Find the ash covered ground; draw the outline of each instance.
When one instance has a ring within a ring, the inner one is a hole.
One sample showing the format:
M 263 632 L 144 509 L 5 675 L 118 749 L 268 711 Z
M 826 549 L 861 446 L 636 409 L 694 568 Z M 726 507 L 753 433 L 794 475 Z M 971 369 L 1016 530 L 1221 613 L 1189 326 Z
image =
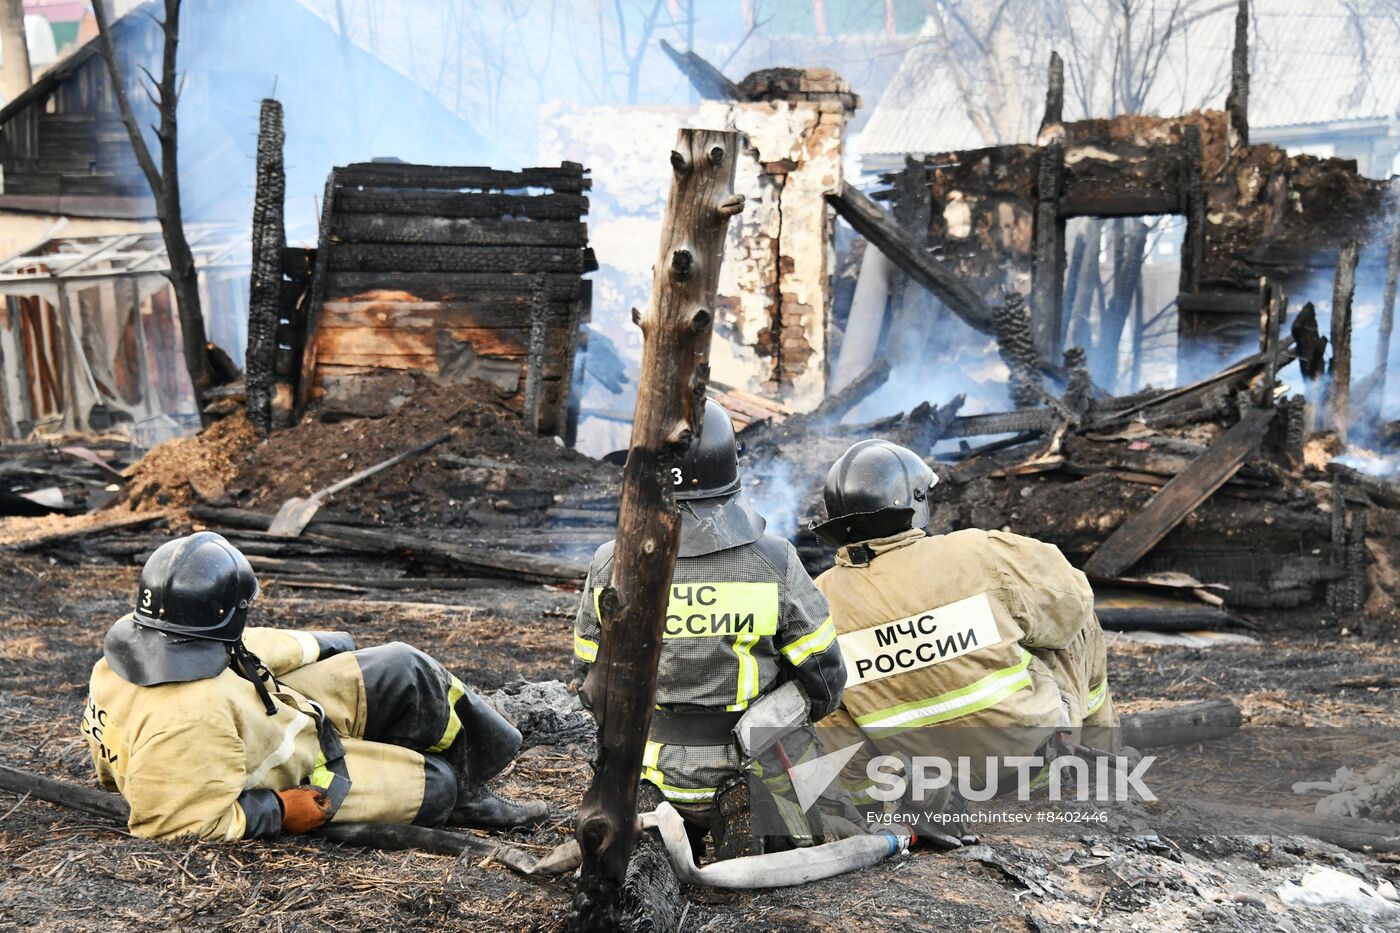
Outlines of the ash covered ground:
M 1301 836 L 1207 836 L 1185 832 L 1149 843 L 1101 834 L 1021 837 L 986 835 L 979 846 L 950 855 L 921 851 L 860 873 L 799 888 L 751 893 L 688 890 L 685 930 L 990 929 L 1059 930 L 1257 930 L 1384 929 L 1392 921 L 1339 908 L 1284 907 L 1274 889 L 1315 866 L 1334 867 L 1375 882 L 1400 879 L 1400 862 L 1390 855 L 1364 855 Z M 47 930 L 152 929 L 561 930 L 572 886 L 570 880 L 526 881 L 499 865 L 419 853 L 361 851 L 306 839 L 225 844 L 148 842 L 127 836 L 120 827 L 44 803 L 0 794 L 0 857 L 7 866 L 0 892 L 0 928 Z M 1172 768 L 1188 772 L 1224 754 L 1250 759 L 1286 754 L 1294 724 L 1394 726 L 1400 719 L 1400 648 L 1393 638 L 1366 640 L 1296 618 L 1288 636 L 1262 635 L 1259 644 L 1200 649 L 1143 646 L 1110 637 L 1110 668 L 1119 702 L 1128 710 L 1225 697 L 1241 705 L 1248 723 L 1281 726 L 1276 748 L 1256 729 L 1250 746 L 1184 748 L 1170 752 Z M 0 762 L 74 781 L 91 782 L 90 762 L 77 727 L 88 675 L 107 624 L 127 608 L 137 571 L 70 566 L 43 558 L 3 557 L 0 565 Z M 363 644 L 398 639 L 420 645 L 484 692 L 505 690 L 503 705 L 520 715 L 519 683 L 568 680 L 571 615 L 578 595 L 564 588 L 504 583 L 470 591 L 308 596 L 271 583 L 255 621 L 351 630 Z M 589 776 L 590 738 L 566 710 L 562 721 L 526 703 L 528 749 L 502 780 L 505 790 L 550 800 L 553 824 L 515 842 L 541 852 L 564 837 Z M 1279 805 L 1303 809 L 1310 804 L 1274 788 Z

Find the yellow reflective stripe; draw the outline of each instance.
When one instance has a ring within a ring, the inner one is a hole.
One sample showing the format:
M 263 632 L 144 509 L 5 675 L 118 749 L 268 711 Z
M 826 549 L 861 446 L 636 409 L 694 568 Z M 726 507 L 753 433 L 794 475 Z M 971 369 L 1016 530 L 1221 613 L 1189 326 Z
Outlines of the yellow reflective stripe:
M 758 634 L 736 636 L 733 646 L 738 664 L 736 699 L 734 703 L 726 706 L 727 711 L 741 711 L 747 708 L 750 702 L 758 695 L 759 689 L 757 662 L 752 653 L 752 649 L 759 639 Z
M 641 779 L 656 786 L 668 800 L 685 803 L 705 802 L 713 799 L 718 788 L 684 788 L 666 784 L 664 774 L 659 768 L 659 760 L 662 749 L 662 743 L 650 741 L 645 742 Z
M 447 700 L 448 710 L 448 720 L 443 736 L 432 746 L 425 750 L 430 753 L 439 753 L 448 749 L 456 739 L 462 727 L 462 723 L 458 717 L 455 707 L 465 694 L 468 689 L 454 675 L 448 675 L 452 678 Z
M 1021 660 L 1016 664 L 993 673 L 968 686 L 943 694 L 880 710 L 856 718 L 857 724 L 864 728 L 908 728 L 932 724 L 971 714 L 993 706 L 1014 692 L 1033 685 L 1027 668 L 1032 656 L 1023 649 Z
M 329 789 L 335 775 L 326 767 L 327 761 L 323 752 L 318 752 L 315 766 L 308 778 L 308 782 L 312 785 L 324 789 Z
M 668 801 L 687 803 L 707 802 L 713 800 L 718 788 L 680 788 L 653 781 Z
M 599 648 L 598 643 L 587 639 L 583 637 L 576 632 L 574 635 L 574 654 L 579 660 L 589 663 L 596 661 Z
M 1086 716 L 1091 715 L 1099 710 L 1104 704 L 1108 695 L 1108 690 L 1107 677 L 1095 688 L 1089 694 L 1086 712 Z
M 781 648 L 784 655 L 794 666 L 799 666 L 813 655 L 824 651 L 832 644 L 836 637 L 836 630 L 830 616 L 814 631 L 792 643 Z

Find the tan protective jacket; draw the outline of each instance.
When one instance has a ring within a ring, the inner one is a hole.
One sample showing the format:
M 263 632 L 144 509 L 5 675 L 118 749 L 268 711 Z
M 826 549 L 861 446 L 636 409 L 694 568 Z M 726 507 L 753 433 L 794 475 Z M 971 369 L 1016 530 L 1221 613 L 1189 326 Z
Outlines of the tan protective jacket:
M 93 667 L 89 698 L 82 725 L 101 784 L 122 794 L 132 809 L 128 826 L 134 835 L 156 838 L 192 835 L 211 840 L 242 839 L 249 823 L 238 798 L 248 789 L 284 790 L 295 786 L 313 775 L 325 764 L 318 733 L 320 712 L 303 696 L 285 685 L 270 690 L 278 711 L 269 717 L 253 685 L 229 668 L 209 679 L 142 687 L 118 677 L 104 658 Z M 319 660 L 320 646 L 312 633 L 249 627 L 244 634 L 244 644 L 277 677 Z
M 837 564 L 815 581 L 829 601 L 848 675 L 841 708 L 863 731 L 901 730 L 946 723 L 996 729 L 1077 725 L 1102 710 L 1108 696 L 1101 634 L 1093 614 L 1093 593 L 1084 574 L 1070 565 L 1055 546 L 1001 531 L 966 530 L 932 537 L 917 529 L 837 551 Z

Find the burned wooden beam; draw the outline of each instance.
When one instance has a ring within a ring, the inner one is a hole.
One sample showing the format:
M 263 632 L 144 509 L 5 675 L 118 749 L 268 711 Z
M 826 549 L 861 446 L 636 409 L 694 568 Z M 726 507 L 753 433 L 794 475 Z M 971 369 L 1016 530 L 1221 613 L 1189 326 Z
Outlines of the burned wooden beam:
M 1064 150 L 1060 140 L 1053 140 L 1041 148 L 1038 176 L 1036 209 L 1034 225 L 1034 263 L 1031 307 L 1035 346 L 1042 358 L 1055 360 L 1063 353 L 1064 323 L 1063 291 L 1065 252 L 1065 222 L 1059 211 L 1064 164 Z
M 1242 712 L 1233 702 L 1226 700 L 1210 700 L 1176 707 L 1122 715 L 1120 725 L 1123 744 L 1138 748 L 1150 748 L 1195 743 L 1211 739 L 1227 737 L 1238 731 L 1242 723 Z
M 1331 336 L 1332 356 L 1329 368 L 1331 379 L 1327 395 L 1326 428 L 1335 432 L 1345 445 L 1350 425 L 1352 307 L 1355 286 L 1355 278 L 1360 249 L 1358 241 L 1352 240 L 1345 244 L 1340 252 L 1335 276 L 1331 320 Z
M 1261 444 L 1274 413 L 1272 409 L 1249 409 L 1239 422 L 1215 440 L 1205 452 L 1155 494 L 1142 509 L 1132 515 L 1100 546 L 1084 565 L 1085 572 L 1100 576 L 1119 576 L 1139 560 L 1174 528 L 1236 473 L 1247 459 Z
M 481 167 L 437 166 L 390 162 L 353 163 L 338 169 L 340 182 L 346 186 L 418 189 L 452 189 L 475 188 L 508 191 L 534 187 L 547 188 L 564 193 L 578 193 L 590 189 L 591 183 L 580 164 L 566 162 L 557 167 L 536 167 L 517 170 L 503 170 Z
M 908 275 L 928 289 L 953 311 L 958 317 L 981 333 L 992 335 L 993 310 L 968 284 L 945 268 L 895 222 L 893 218 L 861 192 L 845 181 L 837 193 L 827 194 L 826 199 L 848 223 Z
M 595 778 L 579 809 L 575 832 L 585 856 L 568 925 L 575 931 L 610 931 L 617 928 L 623 882 L 634 841 L 638 781 L 654 703 L 663 621 L 679 542 L 680 518 L 672 497 L 669 466 L 692 442 L 702 423 L 716 293 L 728 220 L 742 208 L 743 197 L 732 195 L 739 140 L 735 132 L 681 129 L 672 155 L 673 179 L 663 223 L 648 311 L 635 317 L 643 333 L 643 355 L 631 444 L 624 472 L 612 580 L 598 599 L 603 633 L 598 660 L 590 670 L 585 687 L 593 697 L 600 727 Z
M 286 246 L 284 223 L 285 177 L 283 162 L 284 129 L 281 102 L 266 98 L 261 105 L 256 161 L 256 175 L 251 237 L 252 253 L 245 369 L 246 408 L 249 421 L 258 433 L 265 434 L 270 430 L 273 387 L 275 376 L 278 325 L 281 317 L 282 255 Z
M 891 363 L 886 359 L 876 361 L 854 380 L 840 390 L 827 397 L 809 415 L 792 417 L 805 419 L 807 427 L 838 422 L 848 413 L 887 382 L 892 371 Z
M 298 420 L 312 398 L 317 364 L 317 341 L 315 337 L 325 293 L 332 249 L 331 224 L 335 210 L 337 191 L 337 169 L 333 168 L 327 177 L 322 204 L 322 213 L 319 219 L 316 257 L 306 304 L 307 311 L 302 329 L 303 345 L 300 372 L 297 379 L 292 421 Z
M 1248 0 L 1239 0 L 1234 25 L 1234 42 L 1231 61 L 1231 88 L 1225 104 L 1232 136 L 1231 147 L 1249 146 L 1248 104 L 1250 85 L 1249 56 L 1249 29 L 1250 21 Z
M 524 415 L 527 429 L 533 433 L 538 433 L 540 420 L 539 414 L 541 384 L 545 365 L 546 329 L 548 322 L 548 304 L 546 298 L 546 287 L 543 273 L 535 273 L 531 281 L 530 306 L 530 325 L 524 396 Z
M 706 100 L 744 100 L 747 98 L 737 84 L 731 81 L 717 68 L 692 50 L 682 53 L 664 39 L 660 39 L 660 45 L 663 51 L 689 81 L 700 98 Z
M 993 321 L 998 351 L 1011 373 L 1011 398 L 1018 408 L 1030 407 L 1038 402 L 1043 384 L 1040 369 L 1041 358 L 1037 348 L 1040 335 L 1023 296 L 1015 292 L 1007 295 L 1003 305 L 993 310 Z
M 1064 83 L 1064 69 L 1063 60 L 1057 51 L 1052 51 L 1049 66 L 1045 109 L 1039 131 L 1042 135 L 1046 129 L 1063 121 Z
M 1048 433 L 1060 422 L 1054 412 L 1044 408 L 1038 408 L 1010 412 L 962 416 L 957 418 L 949 433 L 957 438 L 1006 433 Z

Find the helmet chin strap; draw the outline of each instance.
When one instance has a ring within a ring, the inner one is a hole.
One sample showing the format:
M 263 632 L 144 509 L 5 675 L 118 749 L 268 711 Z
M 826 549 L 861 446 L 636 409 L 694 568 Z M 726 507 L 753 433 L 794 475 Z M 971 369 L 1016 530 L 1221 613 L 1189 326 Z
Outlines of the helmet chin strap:
M 241 640 L 230 645 L 228 649 L 232 666 L 236 673 L 253 684 L 264 706 L 268 716 L 275 716 L 278 710 L 265 685 L 263 675 L 272 679 L 272 674 L 259 659 L 248 650 Z

